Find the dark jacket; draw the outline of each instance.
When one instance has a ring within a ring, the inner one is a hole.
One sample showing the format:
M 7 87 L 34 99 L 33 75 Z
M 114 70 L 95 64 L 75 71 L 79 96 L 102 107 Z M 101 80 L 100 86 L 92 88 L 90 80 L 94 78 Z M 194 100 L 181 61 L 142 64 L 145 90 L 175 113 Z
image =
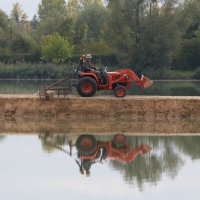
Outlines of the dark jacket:
M 83 68 L 85 72 L 90 71 L 92 70 L 90 69 L 98 69 L 92 65 L 91 62 L 92 61 L 87 61 L 86 59 L 83 63 Z

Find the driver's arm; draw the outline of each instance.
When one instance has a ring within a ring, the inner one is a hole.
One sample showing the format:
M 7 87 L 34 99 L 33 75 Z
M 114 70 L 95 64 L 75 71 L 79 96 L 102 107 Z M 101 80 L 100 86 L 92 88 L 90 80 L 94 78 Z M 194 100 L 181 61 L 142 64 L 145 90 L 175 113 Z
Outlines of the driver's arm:
M 95 70 L 99 70 L 99 68 L 92 66 L 90 67 Z

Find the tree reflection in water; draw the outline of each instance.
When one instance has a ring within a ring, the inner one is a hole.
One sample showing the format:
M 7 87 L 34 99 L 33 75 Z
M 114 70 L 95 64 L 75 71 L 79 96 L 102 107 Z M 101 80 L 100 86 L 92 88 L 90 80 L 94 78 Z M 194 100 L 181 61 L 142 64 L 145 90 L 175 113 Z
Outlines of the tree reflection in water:
M 138 157 L 132 162 L 124 164 L 125 163 L 119 163 L 110 161 L 109 166 L 123 174 L 124 180 L 130 184 L 137 184 L 141 191 L 143 190 L 143 186 L 145 182 L 149 182 L 154 185 L 156 185 L 158 181 L 162 178 L 162 174 L 165 173 L 173 179 L 177 175 L 180 168 L 184 163 L 184 162 L 177 149 L 174 145 L 173 137 L 130 137 L 129 140 L 133 145 L 138 143 L 142 143 L 148 141 L 150 146 L 153 147 L 152 151 L 144 157 Z
M 0 136 L 0 142 L 2 142 L 5 138 L 5 136 Z
M 106 158 L 108 161 L 108 166 L 123 175 L 124 181 L 132 185 L 137 185 L 141 191 L 143 190 L 144 184 L 148 182 L 153 185 L 155 185 L 161 180 L 163 173 L 172 179 L 177 177 L 179 171 L 184 164 L 184 157 L 185 155 L 189 156 L 192 160 L 200 159 L 200 137 L 196 136 L 185 137 L 181 136 L 170 136 L 166 137 L 160 136 L 161 137 L 153 136 L 127 136 L 126 141 L 130 146 L 131 151 L 132 151 L 142 144 L 148 144 L 152 149 L 151 151 L 143 156 L 136 156 L 128 162 L 118 160 L 107 157 Z M 46 152 L 50 152 L 58 149 L 72 156 L 71 148 L 76 145 L 77 136 L 71 136 L 69 137 L 65 135 L 53 137 L 46 134 L 45 136 L 41 137 L 43 148 Z M 98 141 L 109 142 L 113 142 L 113 136 L 94 136 Z M 80 173 L 81 171 L 83 175 L 83 163 L 84 159 L 80 160 L 80 153 L 77 153 L 77 158 L 75 163 L 79 165 Z M 90 168 L 93 163 L 102 162 L 101 156 L 103 155 L 102 153 L 99 155 L 96 154 L 95 160 L 93 157 L 91 162 L 93 162 L 90 166 Z M 63 147 L 67 144 L 71 147 L 69 151 L 64 150 Z M 83 155 L 82 157 L 88 155 Z

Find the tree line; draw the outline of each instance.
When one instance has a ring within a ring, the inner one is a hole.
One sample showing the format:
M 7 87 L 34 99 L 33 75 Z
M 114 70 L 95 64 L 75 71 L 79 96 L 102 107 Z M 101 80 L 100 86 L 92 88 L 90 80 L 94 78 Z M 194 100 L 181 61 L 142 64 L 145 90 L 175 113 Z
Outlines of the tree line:
M 83 54 L 90 53 L 93 55 L 106 55 L 112 59 L 114 54 L 116 61 L 113 65 L 122 68 L 128 67 L 137 73 L 150 74 L 151 77 L 158 78 L 166 78 L 168 69 L 193 70 L 197 70 L 200 65 L 200 0 L 67 0 L 42 0 L 38 5 L 38 11 L 31 20 L 28 20 L 28 13 L 24 12 L 19 3 L 15 3 L 9 16 L 0 8 L 0 60 L 14 56 L 28 55 L 32 58 L 31 62 L 48 61 L 57 63 L 65 61 L 74 56 L 77 57 Z M 103 63 L 103 59 L 99 59 L 99 63 Z

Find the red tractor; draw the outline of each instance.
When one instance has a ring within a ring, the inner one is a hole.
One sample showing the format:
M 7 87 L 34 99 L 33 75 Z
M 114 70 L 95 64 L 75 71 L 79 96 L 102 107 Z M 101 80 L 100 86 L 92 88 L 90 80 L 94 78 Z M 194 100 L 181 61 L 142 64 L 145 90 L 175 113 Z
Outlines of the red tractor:
M 96 92 L 96 91 L 105 90 L 113 90 L 114 93 L 116 97 L 124 97 L 126 94 L 126 89 L 130 89 L 130 87 L 131 81 L 135 82 L 137 85 L 143 88 L 146 88 L 152 85 L 152 81 L 146 77 L 142 75 L 140 79 L 139 79 L 133 71 L 129 69 L 118 70 L 111 72 L 107 72 L 107 66 L 105 69 L 101 69 L 100 72 L 101 76 L 101 80 L 99 80 L 97 76 L 92 72 L 84 72 L 83 68 L 81 63 L 76 71 L 78 74 L 78 79 L 79 79 L 76 85 L 77 92 L 78 92 L 80 96 L 85 97 L 89 97 L 93 96 Z M 82 63 L 84 58 L 81 58 Z
M 78 156 L 81 161 L 81 163 L 77 162 L 80 168 L 80 170 L 83 174 L 83 168 L 85 169 L 86 173 L 89 172 L 90 166 L 91 168 L 92 163 L 95 163 L 98 158 L 100 162 L 103 160 L 107 158 L 112 160 L 116 160 L 125 162 L 129 162 L 131 161 L 140 153 L 143 155 L 150 151 L 152 148 L 147 144 L 142 144 L 138 146 L 133 150 L 130 149 L 130 144 L 126 141 L 126 137 L 122 134 L 117 134 L 116 136 L 115 134 L 113 141 L 97 141 L 94 136 L 90 135 L 80 135 L 76 141 L 76 148 L 78 152 Z

